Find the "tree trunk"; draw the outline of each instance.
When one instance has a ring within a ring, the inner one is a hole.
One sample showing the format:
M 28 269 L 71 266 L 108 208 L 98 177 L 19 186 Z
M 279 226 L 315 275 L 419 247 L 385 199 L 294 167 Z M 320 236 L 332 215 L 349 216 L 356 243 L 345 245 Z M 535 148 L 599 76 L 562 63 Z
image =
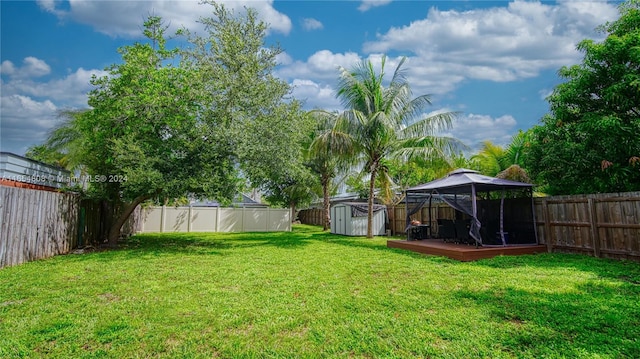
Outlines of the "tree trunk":
M 392 203 L 392 206 L 387 205 L 387 212 L 388 210 L 387 216 L 388 214 L 389 228 L 390 230 L 392 235 L 395 235 L 395 209 L 396 205 Z
M 377 165 L 375 162 L 371 166 L 371 175 L 369 189 L 368 209 L 367 230 L 367 238 L 373 238 L 373 212 L 374 198 L 375 182 L 377 171 Z
M 322 176 L 323 198 L 324 219 L 323 222 L 323 231 L 329 230 L 330 226 L 330 208 L 329 185 L 329 180 L 328 176 Z
M 291 212 L 291 221 L 292 223 L 295 222 L 296 209 L 295 202 L 291 202 L 290 204 Z
M 111 224 L 108 237 L 108 247 L 116 247 L 119 238 L 121 233 L 121 228 L 133 212 L 138 205 L 151 197 L 147 195 L 138 197 L 128 204 L 124 204 L 124 209 L 118 216 L 115 221 Z

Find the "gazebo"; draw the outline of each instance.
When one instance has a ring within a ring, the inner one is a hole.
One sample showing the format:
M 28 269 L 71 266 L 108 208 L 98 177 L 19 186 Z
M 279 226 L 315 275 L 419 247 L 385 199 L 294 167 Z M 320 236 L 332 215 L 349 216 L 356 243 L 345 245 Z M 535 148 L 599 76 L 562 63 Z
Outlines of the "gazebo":
M 467 169 L 459 169 L 449 173 L 446 177 L 407 189 L 405 198 L 407 211 L 406 222 L 408 231 L 411 226 L 411 216 L 419 211 L 425 205 L 429 204 L 429 225 L 432 225 L 431 210 L 432 200 L 436 198 L 442 200 L 457 211 L 468 216 L 466 220 L 459 219 L 455 220 L 455 228 L 458 232 L 458 239 L 461 234 L 477 247 L 525 245 L 534 245 L 538 243 L 535 221 L 535 216 L 532 192 L 532 184 L 496 178 L 482 175 L 475 171 Z M 438 233 L 441 237 L 447 229 L 444 224 L 439 227 Z

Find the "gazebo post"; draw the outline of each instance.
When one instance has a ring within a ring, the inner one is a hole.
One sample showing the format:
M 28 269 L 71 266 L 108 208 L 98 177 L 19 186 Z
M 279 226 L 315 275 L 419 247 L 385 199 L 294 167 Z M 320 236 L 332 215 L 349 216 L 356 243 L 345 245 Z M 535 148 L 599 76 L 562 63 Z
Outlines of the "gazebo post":
M 433 190 L 429 195 L 429 203 L 428 218 L 429 224 L 428 222 L 429 227 L 428 228 L 429 234 L 429 238 L 433 237 L 432 236 L 432 200 Z
M 407 237 L 407 241 L 411 240 L 410 239 L 410 230 L 408 230 L 408 224 L 410 223 L 409 212 L 409 204 L 408 200 L 409 196 L 409 192 L 407 191 L 405 191 L 405 218 L 406 216 L 405 223 L 405 232 Z
M 471 193 L 472 206 L 472 210 L 473 216 L 472 220 L 474 221 L 473 226 L 472 226 L 470 224 L 470 231 L 472 227 L 474 227 L 475 228 L 477 224 L 477 202 L 476 204 L 477 199 L 477 195 L 476 191 L 475 184 L 471 184 L 472 195 Z M 476 248 L 478 248 L 478 239 L 473 234 L 472 238 L 474 238 Z
M 535 206 L 533 194 L 533 187 L 532 187 L 530 188 L 529 189 L 529 194 L 531 198 L 532 215 L 533 221 L 534 233 L 536 244 L 537 245 L 539 244 L 538 237 L 536 221 Z
M 506 246 L 506 242 L 504 232 L 504 205 L 505 189 L 503 188 L 501 192 L 500 213 L 500 235 L 503 246 Z

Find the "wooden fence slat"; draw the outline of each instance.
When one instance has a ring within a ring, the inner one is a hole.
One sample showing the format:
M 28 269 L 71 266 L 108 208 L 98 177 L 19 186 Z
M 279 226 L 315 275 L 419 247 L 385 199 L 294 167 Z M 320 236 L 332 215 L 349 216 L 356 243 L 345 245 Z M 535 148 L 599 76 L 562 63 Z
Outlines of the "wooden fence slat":
M 588 200 L 588 205 L 590 221 L 590 233 L 592 241 L 594 252 L 594 256 L 599 257 L 601 256 L 600 247 L 600 242 L 598 225 L 598 221 L 596 209 L 595 201 L 591 196 Z
M 554 238 L 551 229 L 551 220 L 549 206 L 549 201 L 545 198 L 542 203 L 543 207 L 544 219 L 545 236 L 544 241 L 546 243 L 548 252 L 553 252 Z

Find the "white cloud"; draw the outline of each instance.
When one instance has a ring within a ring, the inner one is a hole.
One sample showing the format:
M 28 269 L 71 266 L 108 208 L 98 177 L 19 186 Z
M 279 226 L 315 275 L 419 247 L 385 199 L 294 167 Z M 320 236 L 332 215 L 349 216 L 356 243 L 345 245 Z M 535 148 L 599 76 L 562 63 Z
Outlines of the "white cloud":
M 324 80 L 334 82 L 338 76 L 338 66 L 350 67 L 362 59 L 358 54 L 353 52 L 341 53 L 334 53 L 328 50 L 320 50 L 313 54 L 305 61 L 295 61 L 283 66 L 276 71 L 277 75 L 290 81 L 294 79 L 310 79 L 314 81 Z
M 318 30 L 323 28 L 323 26 L 322 22 L 312 18 L 306 18 L 302 20 L 302 25 L 305 30 L 309 31 L 314 30 Z
M 305 108 L 310 109 L 320 108 L 329 111 L 340 110 L 341 106 L 339 102 L 335 97 L 334 89 L 330 86 L 325 84 L 320 84 L 310 80 L 294 79 L 291 84 L 293 88 L 293 94 L 295 98 L 303 101 Z
M 10 76 L 14 74 L 16 70 L 15 67 L 11 61 L 7 60 L 6 60 L 1 63 L 0 68 L 0 74 Z
M 426 18 L 402 27 L 392 28 L 385 33 L 376 35 L 378 40 L 367 42 L 363 45 L 364 52 L 409 52 L 420 58 L 419 62 L 436 64 L 453 77 L 499 81 L 509 81 L 536 76 L 541 70 L 558 68 L 564 65 L 578 62 L 581 56 L 574 48 L 581 39 L 595 36 L 594 27 L 617 16 L 617 10 L 614 5 L 603 2 L 562 2 L 555 6 L 535 2 L 515 1 L 504 7 L 459 11 L 441 11 L 432 7 Z
M 18 154 L 23 154 L 30 145 L 44 141 L 48 130 L 55 124 L 56 118 L 56 114 L 58 109 L 50 100 L 38 101 L 26 96 L 18 95 L 5 95 L 4 93 L 0 99 L 0 106 L 2 109 L 2 117 L 0 125 L 0 142 L 2 145 L 2 151 L 12 152 Z
M 276 56 L 276 63 L 280 65 L 289 65 L 293 63 L 293 59 L 290 55 L 285 52 L 282 52 L 277 55 Z
M 407 55 L 408 60 L 404 68 L 415 94 L 431 94 L 436 107 L 439 98 L 453 91 L 465 81 L 478 80 L 506 82 L 535 77 L 543 70 L 556 69 L 579 61 L 582 55 L 574 48 L 581 39 L 599 36 L 593 31 L 598 25 L 617 16 L 617 10 L 614 5 L 604 2 L 560 2 L 556 6 L 538 2 L 516 1 L 505 6 L 464 11 L 441 11 L 433 7 L 424 19 L 415 21 L 403 27 L 396 27 L 377 35 L 377 40 L 362 44 L 367 58 L 377 60 L 382 53 L 401 53 Z M 281 64 L 277 71 L 278 75 L 290 82 L 294 79 L 306 79 L 322 85 L 335 86 L 338 74 L 337 66 L 349 68 L 362 59 L 362 55 L 354 52 L 336 53 L 326 49 L 318 51 L 305 60 L 295 60 Z M 387 64 L 387 75 L 394 70 L 399 57 L 390 57 Z M 363 1 L 362 6 L 370 3 Z
M 454 137 L 459 139 L 473 150 L 478 149 L 483 141 L 489 140 L 495 144 L 501 145 L 505 145 L 509 143 L 516 129 L 517 122 L 513 116 L 509 115 L 505 115 L 495 118 L 487 115 L 471 114 L 465 114 L 454 120 L 452 129 L 443 135 Z
M 545 88 L 546 89 L 542 89 L 537 93 L 540 95 L 540 99 L 545 100 L 553 93 L 553 89 L 549 89 Z
M 24 59 L 22 67 L 16 67 L 11 61 L 7 60 L 3 61 L 1 67 L 1 72 L 3 75 L 7 75 L 14 78 L 32 78 L 39 77 L 47 75 L 51 72 L 51 68 L 45 61 L 29 56 Z
M 2 150 L 22 154 L 30 146 L 44 141 L 47 133 L 56 123 L 59 109 L 64 108 L 87 108 L 87 94 L 93 88 L 89 81 L 93 75 L 104 76 L 106 72 L 99 70 L 86 70 L 81 68 L 64 77 L 52 79 L 47 81 L 38 81 L 20 76 L 10 75 L 8 81 L 2 81 L 2 94 L 0 107 L 2 111 L 0 128 L 1 136 Z M 44 62 L 31 57 L 22 68 L 15 69 L 10 62 L 5 61 L 2 65 L 2 71 L 4 75 L 6 69 L 13 69 L 13 74 L 30 72 L 36 75 L 43 73 L 48 66 L 43 66 Z
M 362 0 L 360 5 L 358 8 L 359 11 L 363 12 L 367 11 L 372 8 L 386 5 L 392 2 L 394 0 Z
M 60 20 L 64 21 L 68 19 L 91 26 L 98 31 L 110 36 L 141 37 L 141 23 L 150 15 L 161 16 L 168 25 L 171 33 L 183 26 L 200 33 L 205 29 L 196 21 L 202 17 L 207 17 L 211 15 L 212 8 L 205 5 L 200 5 L 198 1 L 167 1 L 159 0 L 137 1 L 100 1 L 70 0 L 67 7 L 62 8 L 57 1 L 49 0 L 37 0 L 42 9 L 56 15 Z M 273 0 L 261 1 L 241 0 L 220 1 L 229 9 L 239 13 L 243 13 L 246 6 L 257 10 L 259 18 L 270 25 L 270 30 L 286 34 L 291 30 L 292 25 L 289 17 L 275 10 L 273 6 Z
M 65 106 L 78 107 L 87 107 L 87 94 L 93 87 L 89 81 L 94 74 L 98 76 L 105 76 L 107 73 L 101 70 L 87 70 L 80 68 L 62 78 L 58 78 L 43 82 L 20 78 L 12 78 L 7 82 L 3 83 L 3 95 L 21 95 L 39 98 L 47 98 L 53 101 L 64 103 Z
M 19 72 L 22 72 L 25 77 L 38 77 L 43 76 L 48 74 L 52 71 L 49 66 L 45 61 L 38 59 L 34 57 L 28 57 L 24 59 L 24 64 L 22 68 Z

